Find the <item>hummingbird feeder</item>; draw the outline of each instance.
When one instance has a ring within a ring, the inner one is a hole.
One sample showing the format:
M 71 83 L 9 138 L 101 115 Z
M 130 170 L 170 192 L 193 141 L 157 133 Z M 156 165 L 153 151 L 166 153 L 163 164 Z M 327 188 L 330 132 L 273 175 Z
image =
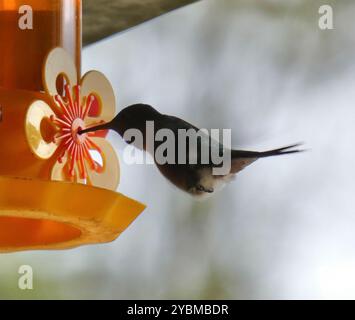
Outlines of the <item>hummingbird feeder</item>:
M 117 238 L 146 207 L 142 204 L 117 192 L 120 176 L 119 161 L 113 148 L 106 138 L 107 133 L 103 131 L 79 135 L 80 130 L 112 120 L 116 112 L 116 101 L 113 89 L 107 78 L 99 71 L 89 71 L 81 77 L 81 0 L 27 0 L 25 7 L 22 0 L 0 0 L 0 163 L 0 252 L 32 250 L 66 249 L 88 244 L 110 242 Z

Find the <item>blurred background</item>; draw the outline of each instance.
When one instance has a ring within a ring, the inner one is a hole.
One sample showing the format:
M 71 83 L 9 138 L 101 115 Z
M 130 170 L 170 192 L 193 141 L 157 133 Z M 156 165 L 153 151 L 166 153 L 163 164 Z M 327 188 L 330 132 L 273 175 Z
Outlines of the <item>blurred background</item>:
M 83 53 L 83 71 L 99 69 L 113 82 L 119 108 L 138 102 L 150 103 L 162 112 L 176 115 L 204 128 L 232 128 L 233 146 L 240 148 L 262 150 L 302 141 L 310 151 L 299 155 L 260 160 L 238 175 L 237 179 L 222 192 L 204 202 L 198 202 L 177 190 L 162 178 L 154 166 L 122 164 L 122 180 L 119 191 L 147 204 L 148 208 L 121 237 L 111 244 L 86 247 L 68 251 L 19 253 L 0 256 L 0 298 L 43 299 L 306 299 L 355 298 L 355 153 L 352 149 L 355 136 L 355 4 L 353 0 L 327 1 L 334 9 L 334 30 L 321 31 L 318 26 L 319 8 L 324 1 L 283 0 L 204 0 L 175 11 L 128 31 L 86 47 Z M 34 272 L 34 291 L 20 291 L 17 286 L 18 269 L 22 265 L 32 265 Z M 120 155 L 125 145 L 113 133 L 110 138 Z

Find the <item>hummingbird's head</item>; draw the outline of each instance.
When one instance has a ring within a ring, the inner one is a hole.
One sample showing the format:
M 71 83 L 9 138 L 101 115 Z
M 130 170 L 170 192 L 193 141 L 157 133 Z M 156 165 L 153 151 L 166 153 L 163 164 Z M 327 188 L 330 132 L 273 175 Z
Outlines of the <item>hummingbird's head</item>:
M 119 113 L 113 121 L 113 125 L 114 125 L 117 132 L 123 137 L 125 132 L 130 129 L 137 129 L 141 131 L 144 136 L 146 129 L 146 121 L 154 121 L 160 116 L 159 112 L 149 105 L 145 104 L 136 104 L 125 108 Z

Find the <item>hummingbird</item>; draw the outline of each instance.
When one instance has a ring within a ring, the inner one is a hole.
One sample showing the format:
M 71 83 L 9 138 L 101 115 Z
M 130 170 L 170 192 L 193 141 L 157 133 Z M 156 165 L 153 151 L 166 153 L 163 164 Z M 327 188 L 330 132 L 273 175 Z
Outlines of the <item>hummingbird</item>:
M 200 197 L 212 194 L 221 189 L 227 184 L 235 178 L 236 174 L 259 159 L 268 157 L 299 153 L 303 151 L 297 148 L 302 144 L 293 144 L 284 147 L 262 152 L 238 150 L 227 148 L 221 143 L 211 138 L 210 135 L 205 134 L 199 135 L 198 146 L 192 154 L 191 149 L 186 145 L 182 150 L 185 151 L 183 157 L 179 148 L 179 130 L 187 130 L 197 133 L 202 130 L 184 120 L 174 116 L 163 114 L 159 112 L 151 106 L 146 104 L 135 104 L 122 109 L 112 121 L 106 123 L 83 129 L 78 132 L 80 134 L 101 130 L 114 130 L 128 143 L 151 154 L 155 160 L 155 153 L 163 141 L 154 141 L 154 146 L 148 149 L 147 132 L 147 123 L 154 123 L 154 134 L 163 129 L 168 129 L 173 133 L 175 147 L 174 152 L 176 161 L 172 163 L 162 163 L 155 161 L 155 163 L 162 175 L 166 178 L 174 185 L 185 192 L 195 197 Z M 228 153 L 230 156 L 230 166 L 227 172 L 214 174 L 214 170 L 221 166 L 221 164 L 216 164 L 211 161 L 202 162 L 201 145 L 207 145 L 210 153 L 215 152 L 219 154 Z M 140 146 L 134 143 L 134 139 L 125 137 L 125 133 L 132 129 L 138 130 L 142 134 L 143 142 Z M 184 161 L 178 160 L 185 157 Z M 190 161 L 193 157 L 196 161 Z

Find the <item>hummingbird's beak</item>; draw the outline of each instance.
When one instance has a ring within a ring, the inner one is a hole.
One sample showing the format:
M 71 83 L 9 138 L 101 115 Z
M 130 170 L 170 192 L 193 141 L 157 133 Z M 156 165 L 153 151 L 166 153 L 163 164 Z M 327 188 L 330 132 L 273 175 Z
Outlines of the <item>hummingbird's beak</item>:
M 86 133 L 93 132 L 101 130 L 106 130 L 111 129 L 111 123 L 109 122 L 107 123 L 106 123 L 99 125 L 87 128 L 83 130 L 78 131 L 78 134 L 81 135 Z

